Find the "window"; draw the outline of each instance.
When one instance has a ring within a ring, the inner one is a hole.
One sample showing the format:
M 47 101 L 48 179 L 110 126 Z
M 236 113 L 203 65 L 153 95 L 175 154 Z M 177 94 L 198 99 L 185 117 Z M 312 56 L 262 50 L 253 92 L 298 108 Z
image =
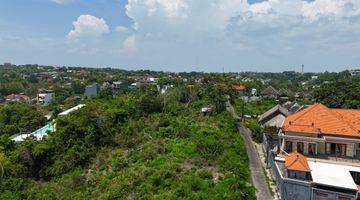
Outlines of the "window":
M 292 151 L 292 142 L 290 141 L 286 141 L 285 144 L 285 150 L 287 153 L 291 153 Z
M 314 143 L 309 143 L 308 146 L 308 155 L 316 155 L 316 144 Z
M 337 199 L 342 200 L 351 200 L 351 198 L 349 197 L 343 196 L 339 196 L 339 198 Z
M 297 142 L 297 152 L 303 154 L 304 152 L 304 143 L 302 142 Z
M 317 198 L 327 198 L 329 196 L 328 193 L 317 191 L 316 190 L 315 195 Z

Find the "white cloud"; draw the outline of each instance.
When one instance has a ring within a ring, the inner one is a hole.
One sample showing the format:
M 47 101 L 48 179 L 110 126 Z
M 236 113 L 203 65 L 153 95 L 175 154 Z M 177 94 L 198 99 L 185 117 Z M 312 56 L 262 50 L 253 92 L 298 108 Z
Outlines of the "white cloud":
M 128 53 L 126 54 L 133 53 L 137 50 L 136 43 L 136 36 L 134 35 L 129 36 L 123 43 L 123 46 L 121 52 L 124 53 Z
M 358 37 L 360 33 L 360 0 L 352 0 L 269 0 L 258 3 L 250 4 L 245 0 L 209 0 L 205 1 L 193 0 L 128 0 L 126 7 L 126 13 L 134 21 L 135 33 L 137 39 L 138 57 L 147 57 L 146 61 L 150 63 L 161 64 L 174 65 L 180 63 L 184 65 L 218 65 L 218 63 L 225 65 L 276 65 L 285 65 L 289 63 L 304 62 L 314 63 L 322 61 L 326 62 L 335 60 L 327 57 L 338 58 L 337 63 L 346 62 L 345 57 L 356 56 L 354 49 L 360 48 Z M 217 57 L 218 61 L 212 61 L 209 55 Z
M 69 32 L 67 36 L 68 39 L 76 39 L 93 37 L 97 37 L 101 36 L 105 33 L 109 33 L 109 27 L 106 22 L 103 18 L 98 18 L 94 16 L 90 15 L 82 15 L 78 17 L 77 21 L 73 22 L 74 29 Z
M 0 46 L 7 46 L 5 50 L 0 51 L 0 59 L 9 61 L 12 54 L 20 60 L 31 63 L 36 55 L 47 55 L 34 61 L 41 63 L 42 59 L 48 63 L 54 62 L 68 64 L 114 66 L 115 63 L 125 67 L 150 67 L 154 69 L 182 71 L 186 70 L 215 71 L 229 68 L 233 71 L 256 70 L 278 71 L 283 70 L 295 70 L 291 66 L 298 66 L 302 64 L 314 70 L 333 70 L 345 66 L 358 65 L 360 59 L 358 53 L 360 49 L 360 0 L 268 0 L 258 3 L 250 4 L 245 0 L 128 0 L 126 7 L 126 13 L 134 23 L 131 28 L 119 26 L 110 28 L 104 19 L 89 15 L 81 15 L 73 24 L 73 29 L 68 33 L 67 38 L 48 40 L 23 40 L 0 37 Z M 80 0 L 52 0 L 60 4 L 67 4 Z M 33 49 L 33 51 L 24 53 L 24 49 Z M 120 32 L 125 34 L 116 34 Z
M 78 0 L 51 0 L 52 2 L 62 5 L 66 5 L 69 4 L 74 3 Z
M 127 27 L 121 26 L 117 26 L 115 29 L 115 31 L 121 33 L 128 32 L 129 29 Z

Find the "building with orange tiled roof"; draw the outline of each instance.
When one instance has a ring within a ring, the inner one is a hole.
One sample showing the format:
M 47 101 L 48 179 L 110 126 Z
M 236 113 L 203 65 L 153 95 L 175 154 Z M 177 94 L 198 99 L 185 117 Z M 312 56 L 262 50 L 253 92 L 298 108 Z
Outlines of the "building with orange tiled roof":
M 301 154 L 297 152 L 293 152 L 285 156 L 285 167 L 287 171 L 287 176 L 288 178 L 292 178 L 304 180 L 311 180 L 311 176 L 310 173 L 311 171 L 308 164 L 307 159 L 306 157 Z
M 246 90 L 246 86 L 244 85 L 236 85 L 232 86 L 233 89 L 237 91 L 242 91 Z
M 284 151 L 289 153 L 295 151 L 307 155 L 314 155 L 318 154 L 323 155 L 327 155 L 341 157 L 356 157 L 360 158 L 360 110 L 340 109 L 331 109 L 322 104 L 315 104 L 305 109 L 298 112 L 286 118 L 280 132 L 279 137 L 281 140 L 281 149 Z

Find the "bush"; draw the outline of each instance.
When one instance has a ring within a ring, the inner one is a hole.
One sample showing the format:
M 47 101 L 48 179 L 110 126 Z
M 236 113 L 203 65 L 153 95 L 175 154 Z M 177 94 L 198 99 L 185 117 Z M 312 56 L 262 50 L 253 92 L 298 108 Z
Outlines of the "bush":
M 258 120 L 250 120 L 245 123 L 245 124 L 250 130 L 252 135 L 252 139 L 253 138 L 255 142 L 260 143 L 264 142 L 263 141 L 263 135 L 264 131 L 262 127 L 257 121 Z

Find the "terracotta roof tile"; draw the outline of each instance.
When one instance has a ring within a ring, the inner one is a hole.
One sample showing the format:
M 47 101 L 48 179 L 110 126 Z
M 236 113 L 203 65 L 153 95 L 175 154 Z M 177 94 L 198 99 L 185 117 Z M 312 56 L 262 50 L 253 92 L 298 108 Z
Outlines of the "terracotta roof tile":
M 321 104 L 315 104 L 286 118 L 284 124 L 282 128 L 284 132 L 295 132 L 311 134 L 326 134 L 330 135 L 343 136 L 360 137 L 360 110 L 333 109 L 331 109 Z
M 285 165 L 286 169 L 291 170 L 307 172 L 310 172 L 310 169 L 307 162 L 307 158 L 301 154 L 297 152 L 294 152 L 286 156 L 285 157 Z

